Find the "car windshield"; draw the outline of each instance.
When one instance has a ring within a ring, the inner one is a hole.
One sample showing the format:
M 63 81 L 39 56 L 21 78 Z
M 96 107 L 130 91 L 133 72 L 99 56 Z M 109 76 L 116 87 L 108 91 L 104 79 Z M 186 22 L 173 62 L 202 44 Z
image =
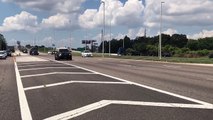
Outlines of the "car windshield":
M 67 49 L 59 49 L 59 52 L 69 52 L 69 50 Z
M 0 51 L 0 54 L 4 54 L 6 52 Z

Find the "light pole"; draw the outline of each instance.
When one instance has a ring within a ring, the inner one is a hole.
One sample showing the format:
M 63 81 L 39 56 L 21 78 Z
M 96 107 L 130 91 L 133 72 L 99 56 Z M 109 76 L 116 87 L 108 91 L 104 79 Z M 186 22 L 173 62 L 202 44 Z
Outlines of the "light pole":
M 111 41 L 112 37 L 111 35 L 112 29 L 111 31 L 112 27 L 112 22 L 111 24 L 112 18 L 112 10 L 110 10 L 110 34 L 109 47 L 109 56 L 111 56 Z
M 72 29 L 71 24 L 71 20 L 69 20 L 70 26 L 70 50 L 72 50 L 72 34 L 71 27 Z M 68 41 L 69 43 L 69 40 Z
M 161 48 L 162 34 L 162 4 L 165 2 L 161 2 L 161 6 L 160 15 L 160 29 L 159 42 L 159 58 L 160 60 L 162 55 L 161 54 Z
M 102 46 L 102 57 L 104 57 L 104 49 L 105 35 L 105 1 L 101 1 L 102 4 L 103 2 L 103 33 L 102 37 L 103 41 Z
M 109 57 L 111 54 L 111 37 L 112 39 L 111 34 L 111 19 L 110 22 L 110 34 L 109 47 Z

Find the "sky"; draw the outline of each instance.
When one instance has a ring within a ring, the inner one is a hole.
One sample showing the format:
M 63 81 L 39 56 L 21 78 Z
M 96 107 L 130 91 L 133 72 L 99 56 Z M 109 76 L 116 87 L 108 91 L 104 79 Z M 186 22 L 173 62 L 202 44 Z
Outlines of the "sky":
M 96 40 L 99 44 L 101 41 L 101 31 L 103 28 L 103 1 L 105 4 L 105 40 L 109 40 L 110 38 L 121 39 L 126 35 L 132 39 L 139 36 L 143 36 L 146 28 L 146 35 L 151 37 L 160 34 L 160 18 L 161 4 L 162 6 L 162 32 L 169 35 L 176 34 L 185 34 L 190 39 L 195 39 L 207 37 L 213 37 L 213 0 L 0 0 L 0 33 L 4 35 L 9 45 L 15 45 L 16 41 L 20 41 L 22 45 L 30 44 L 33 45 L 41 45 L 50 46 L 54 44 L 58 47 L 64 46 L 73 48 L 82 47 L 81 40 Z

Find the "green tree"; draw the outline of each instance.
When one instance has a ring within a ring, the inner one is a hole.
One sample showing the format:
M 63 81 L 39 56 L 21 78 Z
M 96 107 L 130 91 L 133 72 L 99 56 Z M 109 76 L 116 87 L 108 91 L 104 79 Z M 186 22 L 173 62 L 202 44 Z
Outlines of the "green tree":
M 158 47 L 154 45 L 147 45 L 146 50 L 147 48 L 147 55 L 152 56 L 157 56 L 158 54 Z
M 199 44 L 198 40 L 189 40 L 187 44 L 187 47 L 191 50 L 198 50 L 199 48 Z
M 0 34 L 0 50 L 6 50 L 7 46 L 7 44 L 6 40 L 2 34 Z
M 175 47 L 182 48 L 186 46 L 188 41 L 187 37 L 185 36 L 187 35 L 177 34 L 173 34 L 171 38 L 171 45 Z

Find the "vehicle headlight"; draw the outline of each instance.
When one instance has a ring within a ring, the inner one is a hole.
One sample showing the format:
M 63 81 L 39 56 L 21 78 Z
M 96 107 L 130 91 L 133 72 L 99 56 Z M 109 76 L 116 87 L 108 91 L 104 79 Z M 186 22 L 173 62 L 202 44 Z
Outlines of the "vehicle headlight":
M 60 56 L 62 56 L 61 52 L 59 55 Z

